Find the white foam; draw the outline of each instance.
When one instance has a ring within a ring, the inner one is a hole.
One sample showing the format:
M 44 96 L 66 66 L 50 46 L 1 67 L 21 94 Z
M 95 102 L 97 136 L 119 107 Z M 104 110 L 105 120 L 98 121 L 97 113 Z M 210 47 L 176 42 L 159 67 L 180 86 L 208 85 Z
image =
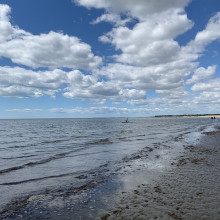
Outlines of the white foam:
M 202 131 L 205 132 L 210 132 L 217 131 L 217 128 L 215 124 L 208 126 Z
M 202 135 L 202 133 L 197 131 L 196 132 L 192 132 L 185 135 L 184 138 L 188 146 L 189 145 L 193 145 L 198 143 Z

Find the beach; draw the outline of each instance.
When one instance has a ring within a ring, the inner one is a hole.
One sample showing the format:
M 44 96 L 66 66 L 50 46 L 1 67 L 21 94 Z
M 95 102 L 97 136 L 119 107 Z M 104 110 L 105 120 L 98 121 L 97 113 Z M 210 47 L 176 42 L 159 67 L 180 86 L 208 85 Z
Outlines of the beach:
M 174 219 L 178 220 L 185 219 L 205 219 L 216 220 L 220 219 L 220 147 L 220 130 L 213 132 L 204 132 L 204 135 L 198 144 L 189 146 L 185 146 L 185 150 L 184 154 L 174 159 L 170 164 L 173 168 L 163 175 L 156 181 L 146 184 L 143 183 L 134 190 L 122 196 L 115 208 L 104 214 L 101 219 L 161 219 Z
M 14 140 L 6 138 L 0 150 L 5 153 L 0 159 L 2 163 L 0 173 L 0 180 L 1 202 L 0 219 L 33 219 L 49 219 L 53 220 L 66 219 L 92 219 L 174 219 L 220 219 L 219 175 L 220 167 L 220 136 L 218 120 L 198 118 L 132 118 L 129 123 L 121 123 L 118 119 L 48 120 L 49 121 L 33 120 L 7 121 L 9 127 L 4 132 L 13 132 Z M 19 146 L 17 140 L 19 136 Z

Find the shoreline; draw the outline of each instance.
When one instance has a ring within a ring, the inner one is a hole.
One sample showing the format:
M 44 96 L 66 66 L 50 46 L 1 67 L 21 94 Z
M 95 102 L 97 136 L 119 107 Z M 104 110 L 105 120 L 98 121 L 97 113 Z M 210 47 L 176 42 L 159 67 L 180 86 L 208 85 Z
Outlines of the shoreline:
M 104 220 L 115 219 L 188 219 L 203 219 L 195 217 L 195 212 L 198 208 L 197 206 L 193 209 L 189 209 L 194 203 L 196 204 L 203 198 L 204 204 L 209 203 L 213 206 L 213 199 L 220 207 L 220 201 L 212 195 L 219 195 L 220 189 L 212 186 L 215 181 L 219 183 L 219 175 L 216 170 L 220 169 L 219 154 L 220 149 L 215 148 L 219 146 L 220 140 L 220 132 L 208 132 L 204 130 L 201 142 L 190 146 L 178 143 L 178 138 L 181 139 L 182 135 L 173 141 L 178 145 L 173 148 L 169 148 L 170 143 L 165 147 L 159 148 L 156 143 L 154 148 L 147 147 L 135 154 L 129 156 L 132 158 L 124 158 L 122 166 L 122 170 L 117 170 L 104 181 L 102 176 L 98 176 L 90 183 L 90 187 L 86 186 L 80 189 L 82 194 L 75 193 L 73 189 L 68 191 L 68 195 L 62 195 L 62 192 L 53 193 L 48 191 L 48 193 L 42 194 L 29 195 L 20 206 L 14 206 L 16 212 L 16 207 L 20 210 L 4 219 L 100 219 Z M 206 201 L 210 194 L 205 194 L 206 190 L 197 190 L 198 186 L 197 182 L 200 174 L 205 181 L 206 177 L 210 180 L 204 185 L 216 190 L 210 197 L 210 201 Z M 211 215 L 203 218 L 205 219 L 217 219 Z M 195 197 L 196 202 L 194 202 L 191 196 Z M 216 213 L 219 220 L 220 213 Z M 187 195 L 188 191 L 192 193 Z M 84 179 L 84 176 L 79 177 Z M 209 182 L 214 177 L 213 181 Z M 132 165 L 133 160 L 135 164 Z M 215 161 L 212 161 L 214 157 Z M 213 173 L 217 173 L 212 176 Z
M 215 119 L 216 119 L 220 118 L 220 114 L 203 114 L 199 115 L 201 114 L 198 114 L 194 115 L 157 115 L 153 117 L 158 118 L 179 118 L 177 117 L 182 118 L 187 118 L 194 117 L 192 118 L 199 117 L 206 118 L 210 118 L 210 119 L 215 117 Z
M 172 169 L 158 180 L 157 180 L 150 184 L 142 184 L 136 189 L 123 196 L 115 207 L 102 215 L 101 220 L 124 219 L 173 219 L 180 220 L 197 219 L 216 220 L 220 219 L 220 188 L 219 184 L 220 180 L 220 176 L 219 172 L 220 168 L 220 145 L 220 130 L 213 132 L 204 132 L 203 136 L 198 144 L 190 146 L 185 146 L 185 150 L 184 154 L 174 159 L 171 163 Z

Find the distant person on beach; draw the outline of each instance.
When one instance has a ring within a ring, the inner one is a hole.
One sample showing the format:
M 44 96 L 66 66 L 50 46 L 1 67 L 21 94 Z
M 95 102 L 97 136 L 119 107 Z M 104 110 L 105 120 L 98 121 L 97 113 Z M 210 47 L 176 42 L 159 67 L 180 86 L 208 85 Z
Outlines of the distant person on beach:
M 128 122 L 128 118 L 124 121 L 127 123 Z

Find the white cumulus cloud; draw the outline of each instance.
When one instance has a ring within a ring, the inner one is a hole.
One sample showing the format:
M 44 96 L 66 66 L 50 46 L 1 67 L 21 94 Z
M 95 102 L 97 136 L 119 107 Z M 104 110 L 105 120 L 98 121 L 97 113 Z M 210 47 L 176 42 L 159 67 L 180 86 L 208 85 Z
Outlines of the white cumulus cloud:
M 129 12 L 131 15 L 140 19 L 145 19 L 150 15 L 163 12 L 164 11 L 175 8 L 182 8 L 188 4 L 190 0 L 156 0 L 158 1 L 152 0 L 135 0 L 137 1 L 131 0 L 80 0 L 72 0 L 76 3 L 83 6 L 90 8 L 105 8 L 105 9 L 114 11 L 119 13 L 122 12 Z
M 216 79 L 209 80 L 208 82 L 197 83 L 193 85 L 191 89 L 194 91 L 220 91 L 220 78 L 216 78 Z
M 97 24 L 103 22 L 108 22 L 114 24 L 116 26 L 122 26 L 127 25 L 125 24 L 131 21 L 131 18 L 122 19 L 120 15 L 119 14 L 111 13 L 107 12 L 109 13 L 106 13 L 97 18 L 95 19 L 97 20 L 92 21 L 92 24 Z
M 77 69 L 78 68 L 89 70 L 96 68 L 101 64 L 102 60 L 100 57 L 93 55 L 90 45 L 84 43 L 77 37 L 51 31 L 47 34 L 34 35 L 26 32 L 22 30 L 17 27 L 12 26 L 9 20 L 10 6 L 0 4 L 0 57 L 5 57 L 11 59 L 15 63 L 24 65 L 33 68 L 45 67 L 50 68 L 60 68 L 64 67 Z
M 194 74 L 193 74 L 192 78 L 186 81 L 186 84 L 190 84 L 195 83 L 203 79 L 209 78 L 210 77 L 214 75 L 216 71 L 217 66 L 215 65 L 213 66 L 209 66 L 207 69 L 203 67 L 201 67 L 195 70 Z
M 8 5 L 0 4 L 0 43 L 4 42 L 13 38 L 19 37 L 23 35 L 29 35 L 29 33 L 25 31 L 20 29 L 17 27 L 13 27 L 10 22 L 10 19 L 9 14 L 11 13 L 11 9 Z

